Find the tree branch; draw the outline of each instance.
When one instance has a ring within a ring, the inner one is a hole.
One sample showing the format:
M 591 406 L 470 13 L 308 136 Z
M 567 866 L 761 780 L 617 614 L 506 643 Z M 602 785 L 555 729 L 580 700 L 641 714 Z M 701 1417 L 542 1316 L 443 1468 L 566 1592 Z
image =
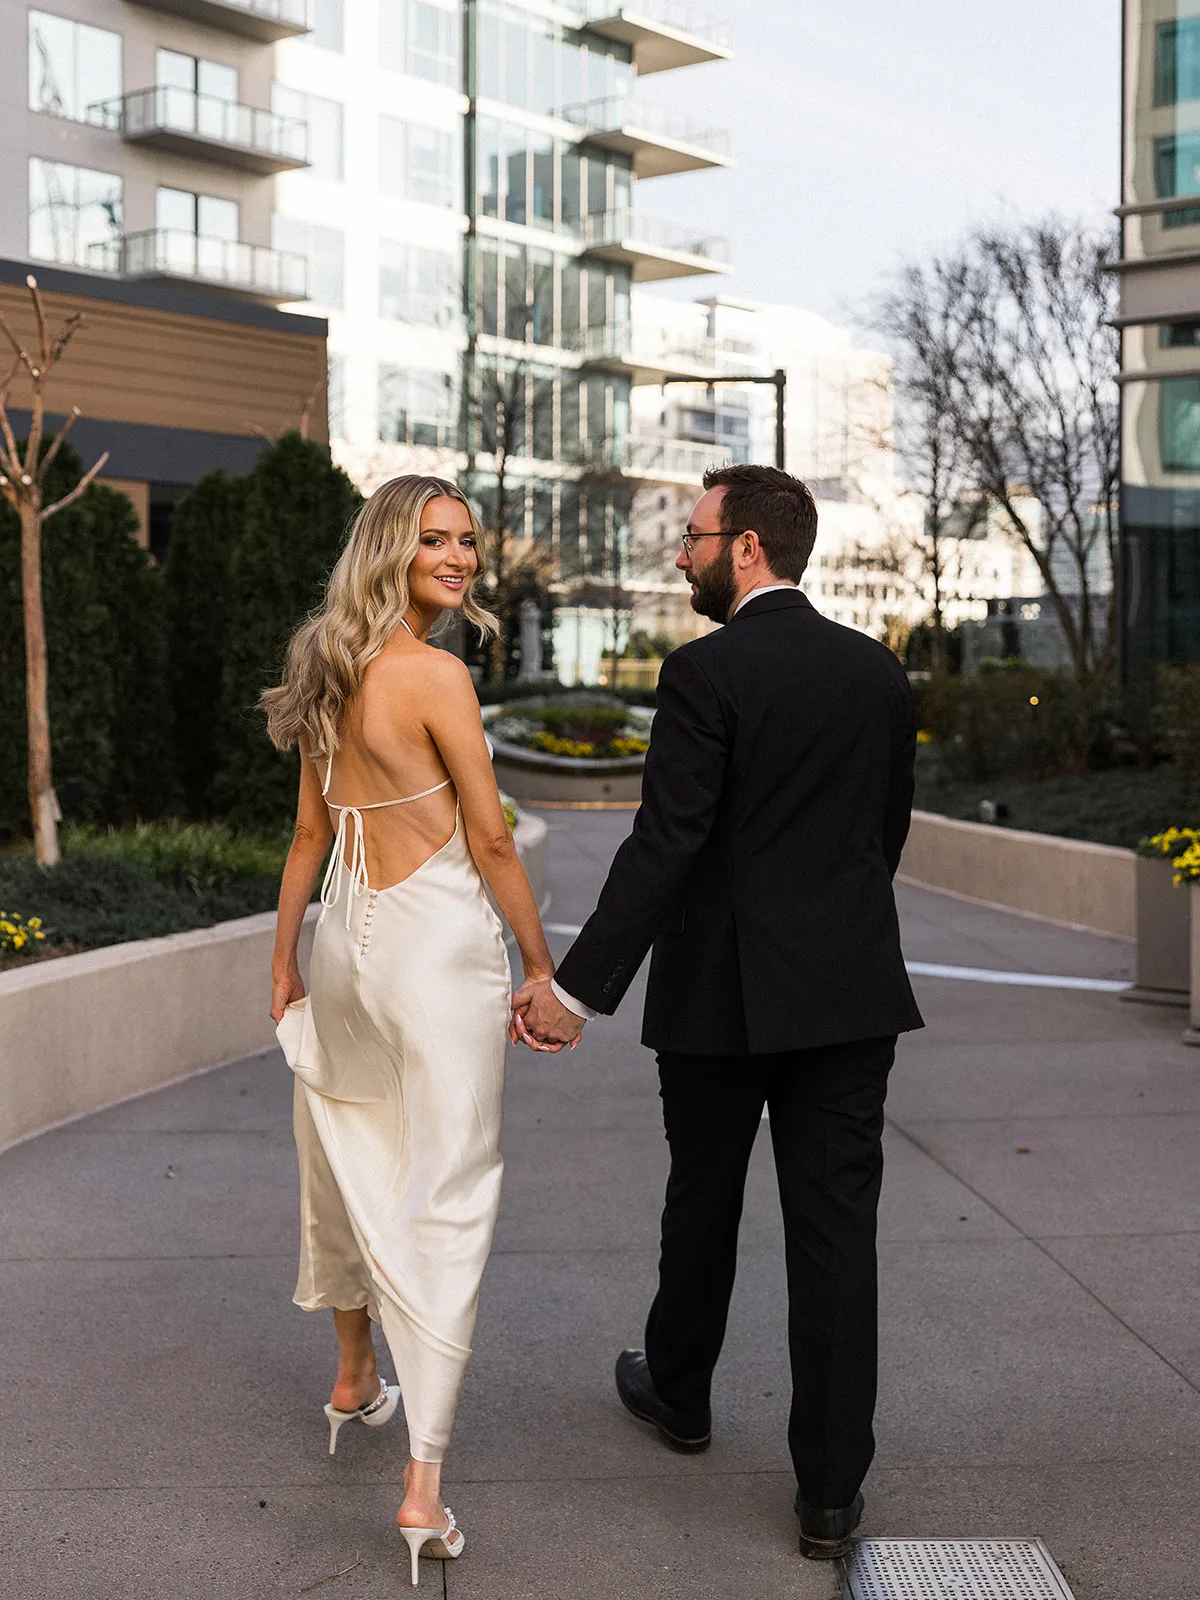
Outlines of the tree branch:
M 26 282 L 34 307 L 38 331 L 42 370 L 46 370 L 50 364 L 50 350 L 45 319 L 44 308 L 36 278 L 32 275 L 27 275 Z
M 40 513 L 39 521 L 43 523 L 56 513 L 80 498 L 107 461 L 110 453 L 106 450 L 95 464 L 88 470 L 73 490 Z
M 38 484 L 45 485 L 49 470 L 67 434 L 81 413 L 80 408 L 75 406 L 68 415 L 59 429 L 37 469 Z

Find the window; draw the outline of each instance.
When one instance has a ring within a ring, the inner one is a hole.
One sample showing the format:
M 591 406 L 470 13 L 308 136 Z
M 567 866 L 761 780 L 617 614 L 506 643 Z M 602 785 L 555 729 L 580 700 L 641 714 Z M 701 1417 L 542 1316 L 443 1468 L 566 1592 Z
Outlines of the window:
M 272 109 L 276 114 L 301 121 L 307 126 L 307 153 L 310 174 L 315 177 L 340 183 L 344 175 L 344 109 L 341 102 L 310 94 L 276 83 L 272 87 Z
M 1157 25 L 1156 33 L 1155 72 L 1155 105 L 1164 106 L 1200 98 L 1200 17 L 1191 16 Z
M 631 48 L 627 44 L 604 42 L 553 22 L 522 7 L 497 0 L 479 0 L 479 96 L 543 114 L 586 101 L 626 93 L 634 77 Z
M 378 371 L 378 436 L 381 442 L 394 442 L 421 445 L 444 445 L 450 442 L 454 417 L 454 392 L 452 376 L 442 372 L 381 364 Z
M 1200 379 L 1176 378 L 1163 380 L 1160 386 L 1160 447 L 1163 470 L 1167 472 L 1200 473 Z
M 345 358 L 339 354 L 329 353 L 327 363 L 327 410 L 329 435 L 331 439 L 344 439 L 346 435 L 345 424 Z
M 1192 348 L 1200 345 L 1200 321 L 1190 320 L 1160 324 L 1159 329 L 1159 348 Z
M 410 199 L 444 207 L 456 207 L 459 203 L 455 136 L 448 131 L 384 116 L 380 118 L 380 187 L 385 195 Z
M 156 192 L 156 225 L 158 229 L 189 234 L 214 240 L 237 241 L 239 234 L 239 207 L 237 202 L 220 197 L 161 187 Z
M 119 176 L 34 158 L 29 161 L 29 252 L 33 258 L 115 271 L 118 264 L 117 247 L 122 235 L 122 180 Z
M 79 121 L 88 120 L 88 107 L 122 94 L 121 35 L 32 9 L 28 21 L 29 109 Z
M 450 327 L 457 318 L 461 302 L 458 256 L 442 251 L 386 240 L 380 240 L 380 317 L 434 327 Z
M 382 66 L 452 88 L 458 86 L 460 76 L 458 6 L 448 0 L 387 0 L 381 8 L 380 53 Z
M 1154 140 L 1154 153 L 1156 191 L 1159 198 L 1171 198 L 1195 194 L 1200 195 L 1200 133 L 1187 133 Z M 1162 213 L 1163 228 L 1176 228 L 1194 225 L 1200 221 L 1200 208 L 1189 207 Z
M 165 49 L 156 51 L 156 81 L 158 85 L 170 87 L 230 103 L 236 103 L 238 99 L 238 75 L 236 69 L 227 65 Z
M 310 0 L 312 28 L 307 37 L 308 42 L 320 47 L 340 52 L 344 49 L 344 33 L 343 0 Z
M 342 230 L 277 214 L 272 217 L 272 245 L 276 250 L 302 255 L 307 261 L 308 300 L 328 310 L 342 309 L 344 303 L 345 240 Z

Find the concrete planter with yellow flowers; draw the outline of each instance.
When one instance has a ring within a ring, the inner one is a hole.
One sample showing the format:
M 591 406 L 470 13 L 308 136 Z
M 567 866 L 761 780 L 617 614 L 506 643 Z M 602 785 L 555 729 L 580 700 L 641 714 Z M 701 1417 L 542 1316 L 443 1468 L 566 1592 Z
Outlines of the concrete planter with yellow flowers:
M 1163 834 L 1141 841 L 1139 856 L 1155 858 L 1170 871 L 1174 893 L 1186 897 L 1190 903 L 1190 956 L 1189 969 L 1190 991 L 1189 1026 L 1182 1035 L 1183 1043 L 1200 1046 L 1200 829 L 1169 828 Z
M 494 747 L 494 765 L 499 785 L 521 801 L 566 804 L 635 803 L 640 800 L 645 753 L 649 743 L 650 714 L 598 695 L 594 703 L 574 695 L 503 708 L 486 717 L 485 723 Z

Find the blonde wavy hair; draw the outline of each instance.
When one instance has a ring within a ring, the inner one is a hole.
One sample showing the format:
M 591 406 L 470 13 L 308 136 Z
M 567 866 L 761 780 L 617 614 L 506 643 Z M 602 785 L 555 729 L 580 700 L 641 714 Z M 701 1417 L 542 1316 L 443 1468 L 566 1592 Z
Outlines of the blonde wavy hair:
M 337 750 L 340 726 L 348 705 L 359 690 L 368 664 L 381 652 L 401 622 L 410 604 L 409 570 L 419 548 L 421 515 L 429 501 L 445 496 L 466 506 L 477 541 L 478 568 L 464 591 L 462 612 L 485 640 L 498 632 L 498 620 L 473 598 L 485 570 L 483 530 L 466 496 L 454 483 L 437 477 L 411 474 L 388 480 L 366 501 L 353 520 L 345 547 L 329 578 L 323 604 L 297 628 L 290 641 L 281 683 L 262 692 L 258 705 L 266 714 L 267 734 L 278 749 L 288 749 L 303 738 L 314 756 L 330 756 Z

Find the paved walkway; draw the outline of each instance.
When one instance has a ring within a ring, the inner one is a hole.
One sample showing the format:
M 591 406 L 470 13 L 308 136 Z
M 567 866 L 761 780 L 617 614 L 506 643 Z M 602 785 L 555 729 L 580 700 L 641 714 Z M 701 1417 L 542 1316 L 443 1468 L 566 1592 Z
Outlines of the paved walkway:
M 905 1041 L 893 1081 L 882 1231 L 883 1324 L 879 1454 L 867 1485 L 866 1534 L 917 1537 L 1044 1536 L 1081 1600 L 1195 1600 L 1200 1594 L 1194 1501 L 1200 1451 L 1197 1154 L 1200 1147 L 1200 1052 L 1179 1045 L 1182 1013 L 1124 1004 L 1111 994 L 920 979 L 929 1029 Z M 408 1591 L 401 1542 L 388 1533 L 403 1459 L 402 1432 L 351 1431 L 330 1461 L 321 1409 L 330 1381 L 330 1327 L 292 1307 L 296 1200 L 287 1072 L 274 1053 L 194 1080 L 34 1140 L 0 1158 L 0 1594 L 7 1600 L 263 1600 L 307 1592 L 331 1600 L 391 1600 Z M 512 1054 L 503 1212 L 448 1475 L 449 1497 L 469 1533 L 469 1553 L 446 1571 L 424 1562 L 423 1593 L 476 1600 L 832 1600 L 835 1575 L 797 1558 L 784 1432 L 787 1387 L 779 1220 L 765 1149 L 756 1154 L 742 1237 L 742 1264 L 715 1405 L 715 1447 L 699 1459 L 673 1457 L 623 1415 L 611 1390 L 611 1360 L 639 1331 L 653 1282 L 664 1159 L 652 1060 L 637 1044 L 637 996 L 568 1058 Z M 904 888 L 907 952 L 913 961 L 1107 978 L 1128 977 L 1130 947 Z M 551 813 L 553 922 L 581 922 L 629 813 Z

